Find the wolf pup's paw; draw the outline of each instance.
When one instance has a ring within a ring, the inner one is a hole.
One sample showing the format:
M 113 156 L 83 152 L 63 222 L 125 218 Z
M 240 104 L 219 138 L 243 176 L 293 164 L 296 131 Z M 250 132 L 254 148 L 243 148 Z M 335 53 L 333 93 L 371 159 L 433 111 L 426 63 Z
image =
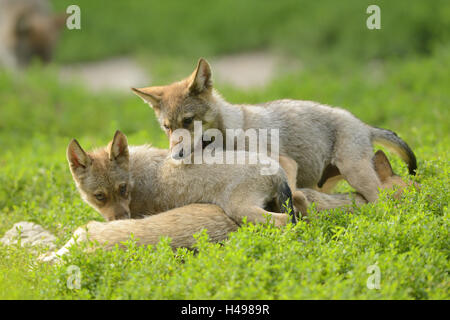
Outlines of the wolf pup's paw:
M 37 260 L 40 262 L 48 263 L 52 264 L 57 263 L 61 261 L 61 258 L 55 253 L 57 252 L 49 252 L 40 256 L 39 256 Z
M 303 192 L 299 190 L 296 190 L 293 194 L 293 198 L 294 206 L 297 212 L 303 217 L 307 216 L 307 210 L 310 204 Z

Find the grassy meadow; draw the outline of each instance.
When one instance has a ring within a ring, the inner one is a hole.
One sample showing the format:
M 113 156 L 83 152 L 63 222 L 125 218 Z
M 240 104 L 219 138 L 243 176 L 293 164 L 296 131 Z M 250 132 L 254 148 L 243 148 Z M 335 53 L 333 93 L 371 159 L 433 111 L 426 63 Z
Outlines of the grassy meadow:
M 391 1 L 378 1 L 382 11 L 382 29 L 370 31 L 365 26 L 367 1 L 345 1 L 338 6 L 332 1 L 315 2 L 297 1 L 184 1 L 116 1 L 105 6 L 106 1 L 54 1 L 56 9 L 78 2 L 82 11 L 82 30 L 65 31 L 53 64 L 46 66 L 36 63 L 21 75 L 0 71 L 0 236 L 17 222 L 26 220 L 40 224 L 57 236 L 57 246 L 64 245 L 75 229 L 91 220 L 102 221 L 102 217 L 81 200 L 72 180 L 65 157 L 65 150 L 71 138 L 77 138 L 85 149 L 106 145 L 118 128 L 127 134 L 130 144 L 150 143 L 158 147 L 167 147 L 168 143 L 151 110 L 135 95 L 107 91 L 94 94 L 80 84 L 62 84 L 58 78 L 58 67 L 64 63 L 94 60 L 123 55 L 132 55 L 144 64 L 159 69 L 155 81 L 175 81 L 175 65 L 188 72 L 194 65 L 197 58 L 265 48 L 301 60 L 302 69 L 281 75 L 264 88 L 245 90 L 217 84 L 216 88 L 231 102 L 253 103 L 284 98 L 312 100 L 345 108 L 368 124 L 393 130 L 411 146 L 418 159 L 417 177 L 408 176 L 406 167 L 394 153 L 388 155 L 396 172 L 421 184 L 420 192 L 409 187 L 400 200 L 389 199 L 387 191 L 382 193 L 380 201 L 357 209 L 351 214 L 338 209 L 322 213 L 314 220 L 279 229 L 268 225 L 245 225 L 219 245 L 208 242 L 206 234 L 199 234 L 196 250 L 180 249 L 174 253 L 165 238 L 155 247 L 137 247 L 130 239 L 127 250 L 97 251 L 91 255 L 75 248 L 62 265 L 39 264 L 32 250 L 18 246 L 0 246 L 0 299 L 449 299 L 449 268 L 450 104 L 450 7 L 447 1 L 409 2 L 409 8 Z M 70 264 L 80 268 L 82 280 L 80 289 L 71 290 L 66 286 Z M 381 274 L 380 289 L 367 289 L 368 266 L 378 265 Z M 343 183 L 338 190 L 350 190 Z

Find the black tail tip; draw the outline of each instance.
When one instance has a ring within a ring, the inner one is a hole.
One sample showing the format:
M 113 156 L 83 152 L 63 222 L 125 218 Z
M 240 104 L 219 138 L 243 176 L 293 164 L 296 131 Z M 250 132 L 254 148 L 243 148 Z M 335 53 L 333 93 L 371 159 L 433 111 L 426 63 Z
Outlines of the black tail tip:
M 410 161 L 408 165 L 408 170 L 410 175 L 416 175 L 417 165 L 417 161 L 415 156 L 413 152 L 411 151 L 409 155 Z
M 298 221 L 296 214 L 293 204 L 292 192 L 287 182 L 283 182 L 280 188 L 279 193 L 279 197 L 280 209 L 282 213 L 290 214 L 291 218 L 291 222 L 295 225 Z

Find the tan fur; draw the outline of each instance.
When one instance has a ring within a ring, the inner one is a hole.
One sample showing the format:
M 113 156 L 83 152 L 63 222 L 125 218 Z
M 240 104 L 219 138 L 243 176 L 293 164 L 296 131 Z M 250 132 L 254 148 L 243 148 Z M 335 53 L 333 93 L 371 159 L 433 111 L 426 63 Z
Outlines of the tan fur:
M 290 100 L 286 99 L 253 105 L 233 104 L 228 103 L 213 89 L 211 68 L 206 60 L 200 59 L 194 72 L 184 80 L 166 86 L 150 87 L 132 90 L 154 109 L 161 125 L 169 137 L 173 159 L 179 158 L 178 150 L 183 147 L 181 142 L 172 137 L 172 132 L 181 127 L 193 131 L 193 125 L 183 125 L 183 119 L 192 118 L 202 122 L 203 131 L 209 128 L 218 128 L 225 137 L 225 129 L 279 129 L 280 137 L 280 155 L 294 159 L 298 165 L 297 172 L 297 188 L 316 188 L 328 166 L 334 166 L 339 169 L 342 176 L 361 194 L 369 201 L 375 201 L 378 197 L 378 189 L 382 185 L 374 170 L 371 159 L 373 153 L 372 142 L 377 141 L 395 145 L 402 150 L 402 154 L 408 162 L 411 173 L 416 169 L 415 156 L 406 144 L 393 133 L 387 130 L 370 127 L 343 109 L 331 107 L 310 101 Z M 225 145 L 226 149 L 236 148 L 236 145 L 229 146 Z M 195 139 L 191 139 L 191 150 Z M 325 191 L 332 187 L 330 183 Z
M 60 34 L 60 30 L 65 26 L 66 14 L 52 14 L 47 0 L 0 0 L 0 63 L 8 68 L 15 69 L 26 66 L 36 57 L 45 62 L 51 61 L 53 51 Z
M 95 221 L 89 222 L 86 226 L 78 228 L 71 239 L 59 250 L 41 257 L 41 261 L 52 262 L 58 261 L 60 257 L 68 253 L 70 247 L 77 243 L 89 240 L 96 242 L 104 249 L 111 249 L 117 244 L 122 247 L 124 242 L 130 239 L 132 234 L 138 245 L 156 245 L 162 237 L 170 237 L 172 248 L 184 247 L 191 248 L 195 243 L 194 234 L 206 229 L 210 241 L 215 242 L 223 240 L 227 238 L 228 234 L 237 230 L 239 226 L 225 214 L 223 210 L 216 205 L 204 204 L 192 204 L 183 207 L 174 209 L 163 213 L 136 220 L 132 219 L 107 222 L 99 222 Z
M 278 201 L 275 207 L 281 210 L 278 194 L 281 186 L 287 185 L 286 177 L 282 169 L 274 176 L 259 175 L 259 165 L 196 165 L 186 166 L 174 165 L 172 160 L 167 157 L 168 151 L 142 146 L 129 148 L 125 135 L 118 131 L 107 147 L 86 153 L 76 140 L 72 140 L 67 149 L 67 156 L 71 172 L 78 189 L 84 200 L 104 216 L 108 223 L 92 222 L 76 230 L 72 239 L 58 251 L 42 257 L 41 261 L 56 261 L 61 256 L 68 253 L 69 248 L 78 242 L 90 239 L 98 242 L 107 249 L 128 239 L 133 233 L 139 245 L 156 244 L 162 236 L 172 237 L 171 247 L 190 247 L 195 243 L 192 235 L 206 228 L 212 241 L 224 240 L 229 232 L 236 231 L 243 217 L 248 217 L 248 222 L 266 222 L 269 216 L 277 227 L 286 224 L 289 215 L 266 211 L 262 208 L 271 200 Z M 119 186 L 127 185 L 127 194 L 121 194 Z M 145 217 L 149 216 L 143 219 L 113 221 L 120 219 Z M 100 201 L 95 196 L 102 193 L 104 200 Z M 194 202 L 202 202 L 210 204 L 194 204 Z
M 289 186 L 292 190 L 296 190 L 296 177 L 298 169 L 298 166 L 296 162 L 292 159 L 288 157 L 280 156 L 279 159 L 279 163 L 281 167 L 282 167 L 286 174 Z
M 307 215 L 307 208 L 310 207 L 311 203 L 314 203 L 317 211 L 327 210 L 336 208 L 345 207 L 351 211 L 354 203 L 358 207 L 368 202 L 360 193 L 332 194 L 328 194 L 311 189 L 303 188 L 295 191 L 293 195 L 294 200 L 294 204 L 304 217 Z M 373 164 L 378 177 L 381 182 L 381 189 L 392 189 L 397 188 L 397 190 L 394 194 L 394 198 L 398 199 L 401 195 L 403 189 L 409 185 L 399 176 L 394 173 L 387 157 L 380 149 L 373 157 Z
M 123 220 L 104 223 L 94 221 L 87 224 L 87 226 L 78 228 L 71 239 L 59 250 L 41 257 L 41 261 L 52 262 L 58 261 L 62 255 L 67 254 L 70 247 L 77 243 L 89 239 L 98 242 L 104 249 L 109 249 L 129 239 L 133 233 L 138 245 L 155 245 L 163 235 L 172 238 L 171 244 L 172 248 L 183 247 L 191 247 L 196 242 L 192 235 L 206 228 L 211 241 L 220 241 L 226 238 L 228 233 L 236 231 L 239 226 L 225 214 L 222 209 L 217 206 L 208 204 L 192 204 L 179 208 L 173 209 L 169 211 L 142 219 L 132 220 Z M 325 194 L 312 189 L 298 189 L 294 194 L 294 204 L 304 216 L 307 216 L 307 210 L 313 201 L 318 211 L 344 207 L 351 211 L 354 203 L 358 207 L 368 202 L 359 194 Z M 373 158 L 374 166 L 384 189 L 399 188 L 393 197 L 400 197 L 402 189 L 409 185 L 393 172 L 388 159 L 382 151 L 378 151 Z M 293 165 L 291 159 L 283 159 L 284 163 L 292 169 Z
M 247 217 L 249 222 L 265 222 L 267 213 L 277 226 L 285 225 L 288 219 L 287 215 L 278 212 L 284 211 L 280 201 L 283 192 L 290 198 L 285 172 L 280 168 L 275 175 L 261 175 L 262 164 L 249 165 L 215 165 L 202 164 L 180 165 L 167 156 L 168 151 L 152 148 L 148 146 L 128 147 L 127 138 L 118 130 L 107 148 L 86 153 L 74 139 L 70 144 L 66 152 L 72 174 L 83 199 L 110 221 L 118 219 L 133 218 L 159 213 L 175 208 L 194 203 L 207 203 L 219 205 L 238 225 L 242 222 L 243 217 Z M 270 212 L 263 210 L 269 207 L 277 212 Z

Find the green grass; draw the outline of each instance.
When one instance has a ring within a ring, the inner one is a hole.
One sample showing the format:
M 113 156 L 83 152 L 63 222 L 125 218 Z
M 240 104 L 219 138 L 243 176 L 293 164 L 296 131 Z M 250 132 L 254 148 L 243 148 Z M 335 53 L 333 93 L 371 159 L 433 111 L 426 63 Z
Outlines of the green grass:
M 224 88 L 223 94 L 232 101 L 254 102 L 285 97 L 319 100 L 324 103 L 343 106 L 368 123 L 394 130 L 409 143 L 416 153 L 419 167 L 417 181 L 423 186 L 419 193 L 410 189 L 399 202 L 383 198 L 379 203 L 368 205 L 351 214 L 336 210 L 325 214 L 311 223 L 279 229 L 268 226 L 244 226 L 222 245 L 211 244 L 202 236 L 196 253 L 181 249 L 174 255 L 165 240 L 155 248 L 136 248 L 131 242 L 128 250 L 101 251 L 87 255 L 77 249 L 63 266 L 37 265 L 35 257 L 25 249 L 0 247 L 0 298 L 139 298 L 264 298 L 273 299 L 302 298 L 449 299 L 448 266 L 448 212 L 450 164 L 449 159 L 449 96 L 450 78 L 447 71 L 450 65 L 450 51 L 442 49 L 431 57 L 384 63 L 377 82 L 363 69 L 353 69 L 351 74 L 324 69 L 309 70 L 277 80 L 265 90 L 245 92 Z M 74 186 L 65 159 L 65 150 L 70 138 L 76 137 L 87 147 L 105 145 L 117 127 L 124 131 L 132 144 L 151 142 L 158 146 L 166 146 L 167 142 L 156 124 L 152 111 L 133 95 L 90 95 L 80 88 L 58 85 L 51 71 L 34 68 L 23 78 L 12 78 L 4 74 L 0 75 L 3 90 L 0 96 L 0 139 L 2 147 L 0 158 L 0 235 L 18 221 L 28 220 L 38 223 L 56 234 L 59 246 L 68 239 L 75 228 L 93 219 L 101 220 L 99 215 L 82 202 Z M 82 289 L 70 291 L 66 286 L 68 264 L 80 267 L 82 274 Z M 381 269 L 381 290 L 369 290 L 366 286 L 368 266 L 376 263 Z M 391 157 L 396 172 L 406 175 L 406 168 L 396 156 Z
M 211 1 L 193 0 L 187 1 L 167 0 L 163 1 L 153 0 L 148 1 L 134 0 L 123 1 L 53 0 L 56 9 L 63 11 L 69 4 L 78 4 L 81 9 L 81 30 L 66 31 L 56 58 L 61 62 L 98 59 L 125 54 L 141 54 L 147 57 L 166 55 L 192 59 L 202 56 L 209 56 L 240 51 L 270 48 L 276 50 L 282 50 L 303 58 L 321 57 L 315 60 L 322 64 L 324 57 L 340 61 L 343 56 L 358 60 L 392 57 L 402 57 L 412 54 L 429 54 L 438 45 L 446 42 L 450 35 L 450 4 L 447 0 L 409 1 L 407 5 L 398 1 L 378 0 L 374 3 L 381 7 L 381 30 L 373 31 L 366 28 L 367 7 L 375 2 L 371 0 L 343 0 L 337 6 L 334 0 L 311 1 L 305 0 L 283 0 L 279 1 L 261 0 L 219 0 Z
M 169 75 L 179 69 L 191 70 L 194 58 L 255 49 L 274 49 L 301 58 L 303 69 L 276 79 L 267 88 L 247 91 L 224 87 L 218 88 L 230 102 L 252 103 L 284 98 L 304 99 L 344 107 L 367 123 L 396 131 L 415 150 L 419 168 L 415 180 L 421 184 L 420 193 L 410 187 L 399 201 L 390 200 L 386 191 L 377 203 L 364 206 L 351 214 L 336 210 L 324 213 L 311 222 L 278 229 L 268 225 L 245 225 L 221 244 L 212 244 L 201 234 L 195 251 L 181 249 L 173 254 L 166 238 L 155 247 L 137 247 L 129 240 L 127 250 L 98 251 L 87 255 L 80 249 L 74 249 L 63 265 L 55 266 L 37 263 L 36 254 L 25 248 L 0 246 L 0 299 L 169 299 L 235 299 L 449 299 L 449 262 L 450 108 L 450 57 L 449 36 L 450 8 L 448 1 L 412 2 L 406 5 L 390 1 L 377 1 L 382 9 L 382 31 L 368 31 L 365 27 L 367 1 L 345 1 L 337 8 L 334 1 L 312 2 L 293 0 L 279 2 L 254 0 L 201 2 L 196 0 L 187 2 L 135 1 L 120 2 L 76 1 L 82 8 L 82 31 L 65 31 L 56 58 L 59 63 L 99 59 L 129 53 L 156 67 L 157 81 L 177 80 Z M 36 65 L 21 76 L 11 76 L 0 70 L 0 236 L 17 221 L 32 221 L 42 225 L 57 236 L 57 246 L 64 245 L 76 228 L 92 220 L 102 220 L 101 216 L 82 201 L 72 180 L 65 157 L 65 149 L 71 138 L 76 137 L 85 148 L 106 145 L 117 128 L 126 133 L 131 144 L 151 143 L 159 147 L 167 147 L 167 142 L 151 110 L 134 94 L 90 93 L 78 85 L 63 85 L 58 82 L 56 65 L 45 69 Z M 82 275 L 81 290 L 70 290 L 67 286 L 69 265 L 79 266 Z M 381 290 L 369 290 L 367 267 L 376 264 L 381 270 Z M 390 159 L 396 172 L 408 179 L 406 166 L 391 153 Z M 74 1 L 57 0 L 54 5 L 61 10 Z

